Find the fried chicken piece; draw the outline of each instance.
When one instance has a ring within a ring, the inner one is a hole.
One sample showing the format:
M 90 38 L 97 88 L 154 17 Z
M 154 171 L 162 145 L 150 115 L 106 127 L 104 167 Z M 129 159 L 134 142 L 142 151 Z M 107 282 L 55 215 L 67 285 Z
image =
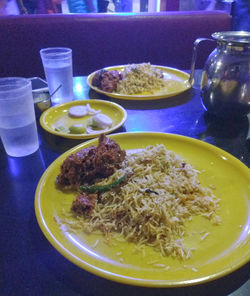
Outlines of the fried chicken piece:
M 61 170 L 60 174 L 56 177 L 56 184 L 60 187 L 66 189 L 75 189 L 82 185 L 87 184 L 91 184 L 97 179 L 101 178 L 105 178 L 113 174 L 116 169 L 120 168 L 121 164 L 125 158 L 126 152 L 120 148 L 120 147 L 114 140 L 107 138 L 103 133 L 99 138 L 99 142 L 97 147 L 93 145 L 89 147 L 83 149 L 71 155 L 65 160 L 61 166 Z
M 103 69 L 96 72 L 92 80 L 92 85 L 97 87 L 104 91 L 108 92 L 112 92 L 116 90 L 117 86 L 117 84 L 122 77 L 120 73 L 116 70 L 110 71 Z
M 82 195 L 78 195 L 75 200 L 72 204 L 72 206 L 71 210 L 75 213 L 80 216 L 84 215 L 85 213 L 89 213 L 90 211 L 94 209 L 97 199 L 98 195 L 96 194 L 80 194 Z
M 115 71 L 108 71 L 104 73 L 103 73 L 101 81 L 101 88 L 103 91 L 110 92 L 116 91 L 118 82 L 121 78 L 121 76 L 118 71 L 114 70 Z
M 98 71 L 97 71 L 93 77 L 92 81 L 92 85 L 97 87 L 100 88 L 101 88 L 101 83 L 103 75 L 105 72 L 109 72 L 107 70 L 103 69 Z
M 103 178 L 105 178 L 111 175 L 115 172 L 115 169 L 121 168 L 121 164 L 125 158 L 126 154 L 125 150 L 121 150 L 120 146 L 113 140 L 107 137 L 103 134 L 99 136 L 99 144 L 97 147 L 95 162 L 96 170 L 97 168 L 97 174 Z

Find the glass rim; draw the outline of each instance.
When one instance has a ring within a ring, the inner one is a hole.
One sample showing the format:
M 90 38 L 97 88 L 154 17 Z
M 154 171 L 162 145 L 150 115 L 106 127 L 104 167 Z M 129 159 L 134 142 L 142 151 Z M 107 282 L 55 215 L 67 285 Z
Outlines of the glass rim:
M 56 56 L 54 55 L 60 56 L 61 54 L 61 56 L 65 55 L 70 54 L 72 53 L 72 49 L 67 47 L 47 47 L 49 48 L 44 48 L 40 49 L 40 52 L 41 56 L 45 57 Z
M 0 80 L 0 92 L 1 94 L 6 93 L 19 91 L 26 88 L 30 85 L 31 87 L 31 80 L 27 78 L 19 77 L 1 77 Z M 22 81 L 22 84 L 19 84 L 21 83 Z M 17 83 L 18 81 L 19 83 Z M 2 99 L 4 99 L 3 97 Z M 8 88 L 10 89 L 7 89 Z M 8 99 L 9 101 L 9 98 Z

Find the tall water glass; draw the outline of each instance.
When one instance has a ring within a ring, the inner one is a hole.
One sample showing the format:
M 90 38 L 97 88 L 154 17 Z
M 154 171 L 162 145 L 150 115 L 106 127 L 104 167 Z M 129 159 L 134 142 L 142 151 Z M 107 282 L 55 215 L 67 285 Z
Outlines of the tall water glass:
M 6 153 L 11 156 L 20 157 L 31 154 L 39 148 L 39 144 L 37 130 L 33 99 L 32 92 L 31 81 L 25 78 L 12 77 L 8 78 L 0 78 L 0 134 Z
M 72 51 L 70 48 L 56 47 L 46 48 L 40 50 L 40 54 L 42 61 L 45 73 L 46 79 L 48 84 L 50 95 L 51 95 L 55 92 L 51 99 L 53 104 L 63 103 L 69 101 L 73 100 L 73 81 L 72 58 Z

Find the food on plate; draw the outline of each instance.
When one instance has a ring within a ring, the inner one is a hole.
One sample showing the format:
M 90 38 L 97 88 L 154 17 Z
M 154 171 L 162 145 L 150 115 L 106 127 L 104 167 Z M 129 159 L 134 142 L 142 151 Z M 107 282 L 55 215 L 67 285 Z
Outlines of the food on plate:
M 124 68 L 124 70 L 122 74 L 122 78 L 119 82 L 117 86 L 117 92 L 119 93 L 131 95 L 146 92 L 152 93 L 156 90 L 159 90 L 167 86 L 165 82 L 164 76 L 162 71 L 150 65 L 150 63 L 142 63 L 144 64 L 132 65 Z
M 71 210 L 76 214 L 79 215 L 84 216 L 94 209 L 96 204 L 97 200 L 101 193 L 109 191 L 113 189 L 117 189 L 118 188 L 128 180 L 130 174 L 126 174 L 121 177 L 115 180 L 108 184 L 102 185 L 93 185 L 87 186 L 81 185 L 80 188 L 81 194 L 77 195 L 76 199 L 73 201 Z
M 163 72 L 159 69 L 153 66 L 149 63 L 142 63 L 140 64 L 133 64 L 125 66 L 123 70 L 119 72 L 115 70 L 110 71 L 103 69 L 96 72 L 92 80 L 92 85 L 97 87 L 102 90 L 108 92 L 117 92 L 117 93 L 130 95 L 143 93 L 147 92 L 151 94 L 158 90 L 162 89 L 166 87 L 166 81 L 164 78 Z
M 76 118 L 81 117 L 88 115 L 92 115 L 97 114 L 101 112 L 100 110 L 94 110 L 93 107 L 92 109 L 88 103 L 85 107 L 85 105 L 80 105 L 72 106 L 69 110 L 69 116 L 76 117 Z
M 122 78 L 120 73 L 117 71 L 116 70 L 112 71 L 108 71 L 104 69 L 97 71 L 92 80 L 92 84 L 97 87 L 104 91 L 109 92 L 111 92 L 116 91 L 117 85 L 117 84 L 121 78 Z
M 70 132 L 68 128 L 62 125 L 58 125 L 60 126 L 55 127 L 55 131 L 62 133 L 69 133 Z
M 97 114 L 88 120 L 88 123 L 86 129 L 87 133 L 91 133 L 100 132 L 100 130 L 106 130 L 111 127 L 113 122 L 112 119 L 108 116 L 104 114 L 100 113 L 101 114 Z
M 85 129 L 86 130 L 84 125 L 82 124 L 73 124 L 75 125 L 71 125 L 69 128 L 69 132 L 73 134 L 81 134 L 85 133 Z
M 116 188 L 118 186 L 127 179 L 129 175 L 128 174 L 124 174 L 123 176 L 108 184 L 102 185 L 86 185 L 88 186 L 81 185 L 79 189 L 80 189 L 81 192 L 94 193 L 102 193 L 111 190 L 112 188 Z
M 92 126 L 99 128 L 104 129 L 111 126 L 112 124 L 112 119 L 108 116 L 104 114 L 98 114 L 92 117 Z
M 106 178 L 113 174 L 116 169 L 120 168 L 126 154 L 126 152 L 120 148 L 118 144 L 113 140 L 109 138 L 102 134 L 99 138 L 98 146 L 93 145 L 87 148 L 82 149 L 76 153 L 69 156 L 63 163 L 61 167 L 61 171 L 56 180 L 57 185 L 62 188 L 68 188 L 75 189 L 79 188 L 79 186 L 87 184 L 91 184 L 97 179 L 102 178 Z
M 136 243 L 137 249 L 146 245 L 150 246 L 163 255 L 181 259 L 187 259 L 191 256 L 192 248 L 186 246 L 184 240 L 189 234 L 186 227 L 187 222 L 192 220 L 193 216 L 199 215 L 210 220 L 215 224 L 220 224 L 219 209 L 219 200 L 214 194 L 211 188 L 203 187 L 198 178 L 199 172 L 174 152 L 167 150 L 163 144 L 148 147 L 134 151 L 123 151 L 116 142 L 102 135 L 99 139 L 98 147 L 92 146 L 69 156 L 62 165 L 61 172 L 58 176 L 56 182 L 63 188 L 73 188 L 77 193 L 71 209 L 72 216 L 66 217 L 64 221 L 66 225 L 69 218 L 75 220 L 74 224 L 70 222 L 71 227 L 80 224 L 85 231 L 91 233 L 96 231 L 103 233 L 108 243 L 115 238 L 113 234 L 118 233 L 123 236 L 125 240 Z
M 89 104 L 85 104 L 87 105 L 79 105 L 73 106 L 69 109 L 68 113 L 69 117 L 75 118 L 79 119 L 79 118 L 88 116 L 88 120 L 84 123 L 85 122 L 81 123 L 80 124 L 78 120 L 77 123 L 67 126 L 63 125 L 60 120 L 60 125 L 56 126 L 54 129 L 59 132 L 63 133 L 72 134 L 82 134 L 86 133 L 88 134 L 101 133 L 99 132 L 103 130 L 103 131 L 107 130 L 111 127 L 113 123 L 112 119 L 108 116 L 99 112 L 101 112 L 101 110 L 96 110 L 92 108 L 91 108 Z
M 86 106 L 85 106 L 79 105 L 81 106 L 72 106 L 69 110 L 69 116 L 76 117 L 82 117 L 87 115 L 88 113 Z

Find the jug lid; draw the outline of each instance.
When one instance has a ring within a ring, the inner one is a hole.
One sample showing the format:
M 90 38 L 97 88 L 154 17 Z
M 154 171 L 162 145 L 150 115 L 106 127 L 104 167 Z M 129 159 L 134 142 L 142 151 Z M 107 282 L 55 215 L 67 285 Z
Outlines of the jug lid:
M 215 40 L 224 42 L 229 43 L 246 44 L 250 44 L 250 32 L 244 31 L 227 31 L 223 32 L 216 32 L 212 34 L 212 38 L 216 39 Z

